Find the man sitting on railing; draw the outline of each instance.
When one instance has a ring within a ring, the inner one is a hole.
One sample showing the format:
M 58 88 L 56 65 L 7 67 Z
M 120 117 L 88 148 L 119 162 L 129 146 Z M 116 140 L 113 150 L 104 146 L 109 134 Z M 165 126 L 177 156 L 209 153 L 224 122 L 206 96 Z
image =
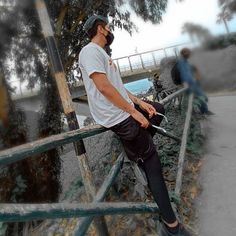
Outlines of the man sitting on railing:
M 123 84 L 118 70 L 112 60 L 105 51 L 104 47 L 111 44 L 114 38 L 113 34 L 110 31 L 107 19 L 101 16 L 91 16 L 85 23 L 84 28 L 91 40 L 89 44 L 82 49 L 79 56 L 79 63 L 85 87 L 87 93 L 90 110 L 95 121 L 103 126 L 108 128 L 115 132 L 120 138 L 129 159 L 138 163 L 145 173 L 147 178 L 149 187 L 155 200 L 158 205 L 164 222 L 160 230 L 161 236 L 169 236 L 173 235 L 186 236 L 191 236 L 177 220 L 172 208 L 164 180 L 160 161 L 157 154 L 152 138 L 156 131 L 150 125 L 150 123 L 159 126 L 163 117 L 156 112 L 164 114 L 164 109 L 162 105 L 158 103 L 145 102 L 136 97 L 126 90 Z

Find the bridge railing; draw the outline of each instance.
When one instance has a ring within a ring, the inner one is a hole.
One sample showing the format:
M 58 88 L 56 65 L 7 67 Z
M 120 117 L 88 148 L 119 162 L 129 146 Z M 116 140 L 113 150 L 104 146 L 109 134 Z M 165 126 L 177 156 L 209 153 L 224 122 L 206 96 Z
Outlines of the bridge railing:
M 43 219 L 66 218 L 85 217 L 79 224 L 74 233 L 76 236 L 85 234 L 94 216 L 102 215 L 115 214 L 159 213 L 158 207 L 153 203 L 143 203 L 121 202 L 117 203 L 105 202 L 101 203 L 104 199 L 108 191 L 118 174 L 121 168 L 124 157 L 122 153 L 117 159 L 96 195 L 94 198 L 92 203 L 81 203 L 77 204 L 63 203 L 41 204 L 14 204 L 8 203 L 4 204 L 0 204 L 0 221 L 6 222 L 25 221 Z M 35 154 L 44 152 L 51 149 L 56 148 L 62 145 L 73 142 L 105 132 L 108 130 L 100 126 L 94 126 L 67 132 L 62 134 L 52 136 L 6 150 L 0 152 L 0 165 L 3 166 L 9 164 L 31 157 Z M 187 135 L 191 116 L 193 95 L 190 95 L 184 129 L 182 138 L 179 159 L 176 188 L 175 191 L 178 196 L 180 193 L 182 178 L 182 174 L 186 145 Z M 182 102 L 182 97 L 187 88 L 183 88 L 163 99 L 161 102 L 164 105 L 169 104 L 174 98 Z M 175 139 L 175 135 L 171 134 L 159 127 L 158 133 Z
M 180 49 L 187 46 L 191 48 L 194 46 L 190 43 L 184 43 L 182 44 L 178 44 L 171 46 L 157 49 L 133 54 L 126 56 L 120 57 L 113 60 L 115 63 L 122 77 L 123 76 L 124 76 L 131 73 L 137 72 L 137 70 L 148 70 L 152 69 L 157 68 L 160 66 L 160 61 L 164 58 L 174 56 L 178 57 Z

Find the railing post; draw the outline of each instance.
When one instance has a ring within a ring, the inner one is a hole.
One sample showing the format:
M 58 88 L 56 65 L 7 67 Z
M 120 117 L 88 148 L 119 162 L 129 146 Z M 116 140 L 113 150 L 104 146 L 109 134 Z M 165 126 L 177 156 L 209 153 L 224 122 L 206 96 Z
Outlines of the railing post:
M 182 184 L 182 179 L 183 167 L 186 150 L 187 141 L 187 137 L 191 119 L 192 111 L 193 98 L 193 94 L 190 94 L 188 102 L 188 106 L 186 115 L 185 122 L 182 139 L 179 155 L 178 168 L 176 181 L 175 194 L 179 197 Z
M 46 42 L 53 70 L 53 72 L 56 82 L 60 98 L 61 98 L 62 106 L 68 122 L 69 129 L 74 130 L 79 128 L 78 120 L 77 120 L 70 93 L 66 80 L 64 69 L 61 60 L 56 43 L 53 32 L 49 17 L 44 0 L 35 0 L 36 7 L 43 32 Z M 82 140 L 78 142 L 73 142 L 77 158 L 79 161 L 79 165 L 88 200 L 88 201 L 92 200 L 96 193 L 96 190 L 93 183 L 92 174 L 88 164 L 88 160 L 85 149 L 84 144 Z M 95 217 L 95 224 L 97 231 L 98 235 L 103 236 L 109 236 L 108 232 L 104 217 Z
M 129 66 L 131 71 L 132 73 L 133 71 L 132 66 L 129 55 L 128 57 Z
M 119 61 L 117 59 L 117 65 L 120 75 L 121 73 L 120 66 L 119 65 Z
M 179 98 L 179 110 L 181 110 L 182 104 L 183 95 L 181 95 L 177 98 Z
M 115 163 L 111 169 L 108 175 L 104 181 L 102 185 L 98 191 L 94 199 L 93 198 L 93 203 L 100 202 L 104 200 L 106 194 L 113 183 L 115 179 L 118 175 L 120 171 L 122 164 L 124 160 L 124 156 L 122 152 L 117 159 Z M 79 223 L 74 231 L 73 235 L 76 236 L 84 236 L 90 224 L 93 219 L 93 217 L 84 217 Z
M 157 63 L 153 52 L 151 53 L 154 63 L 154 64 L 157 68 Z
M 142 58 L 142 54 L 139 55 L 141 60 L 142 68 L 145 69 L 145 66 Z
M 178 58 L 177 49 L 178 48 L 174 48 L 175 57 Z
M 166 58 L 167 58 L 167 55 L 165 47 L 163 50 Z

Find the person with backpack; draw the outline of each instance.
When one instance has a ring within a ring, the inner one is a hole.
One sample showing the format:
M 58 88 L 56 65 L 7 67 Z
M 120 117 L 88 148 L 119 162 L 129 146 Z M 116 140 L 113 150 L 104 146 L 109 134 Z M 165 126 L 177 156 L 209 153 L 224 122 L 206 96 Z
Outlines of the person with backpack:
M 154 144 L 152 138 L 156 130 L 150 126 L 151 123 L 159 126 L 163 117 L 156 113 L 164 114 L 164 108 L 160 103 L 146 102 L 136 97 L 124 88 L 119 72 L 109 55 L 105 52 L 104 47 L 112 43 L 114 37 L 109 28 L 108 19 L 102 16 L 94 15 L 87 19 L 84 28 L 89 37 L 91 42 L 82 49 L 79 56 L 79 64 L 88 98 L 89 107 L 94 120 L 101 125 L 113 131 L 119 136 L 125 151 L 129 159 L 136 162 L 144 171 L 146 175 L 149 187 L 154 199 L 159 207 L 163 221 L 159 234 L 161 236 L 191 236 L 191 234 L 178 222 L 171 205 L 166 185 L 164 180 L 160 161 Z
M 194 70 L 196 73 L 196 67 L 191 66 L 188 60 L 190 58 L 191 54 L 191 50 L 187 48 L 183 48 L 180 53 L 181 54 L 181 58 L 179 59 L 175 65 L 175 70 L 172 70 L 172 77 L 174 73 L 175 75 L 176 81 L 180 82 L 180 84 L 185 84 L 189 87 L 189 91 L 194 93 L 195 96 L 198 100 L 200 104 L 200 107 L 199 107 L 201 114 L 210 115 L 215 114 L 210 111 L 209 111 L 207 103 L 208 102 L 208 98 L 207 97 L 203 91 L 199 83 L 194 77 Z

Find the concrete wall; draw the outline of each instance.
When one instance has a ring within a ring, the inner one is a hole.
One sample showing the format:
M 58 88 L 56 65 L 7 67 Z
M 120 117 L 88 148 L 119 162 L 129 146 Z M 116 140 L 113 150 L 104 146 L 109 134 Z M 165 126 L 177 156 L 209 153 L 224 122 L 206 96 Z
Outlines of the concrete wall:
M 191 58 L 192 63 L 196 65 L 199 69 L 202 76 L 202 81 L 201 81 L 203 88 L 210 92 L 227 91 L 232 91 L 236 90 L 236 68 L 235 64 L 236 60 L 236 46 L 230 46 L 229 48 L 212 51 L 196 51 L 193 55 L 192 60 Z

